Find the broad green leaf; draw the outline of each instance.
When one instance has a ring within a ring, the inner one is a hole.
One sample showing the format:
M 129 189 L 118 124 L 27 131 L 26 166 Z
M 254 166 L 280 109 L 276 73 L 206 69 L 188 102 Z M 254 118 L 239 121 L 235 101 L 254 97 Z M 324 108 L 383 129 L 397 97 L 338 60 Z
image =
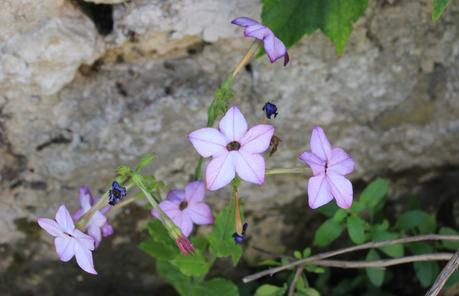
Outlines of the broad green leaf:
M 336 47 L 337 53 L 341 54 L 344 50 L 353 28 L 353 24 L 364 13 L 369 0 L 267 0 L 262 0 L 262 20 L 288 48 L 298 41 L 299 41 L 304 34 L 310 34 L 319 29 L 331 40 Z
M 369 184 L 367 186 L 362 192 L 360 196 L 360 201 L 365 204 L 371 209 L 375 209 L 380 202 L 382 202 L 388 191 L 388 181 L 385 179 L 377 178 Z
M 185 256 L 181 254 L 175 257 L 170 263 L 177 267 L 184 275 L 189 276 L 201 276 L 207 273 L 209 269 L 211 264 L 206 259 L 200 252 L 199 250 L 196 250 L 194 254 Z
M 446 283 L 445 286 L 446 289 L 448 289 L 452 286 L 459 282 L 459 269 L 457 269 L 450 277 Z
M 437 276 L 439 272 L 439 268 L 438 263 L 430 261 L 426 262 L 414 262 L 413 264 L 417 278 L 418 278 L 421 284 L 421 286 L 425 288 L 428 287 L 433 283 Z
M 401 244 L 397 244 L 393 245 L 390 245 L 379 248 L 382 251 L 389 256 L 394 257 L 402 257 L 404 254 L 404 246 Z M 377 230 L 373 232 L 373 241 L 378 241 L 391 240 L 395 239 L 399 237 L 398 234 L 385 231 L 381 230 Z
M 344 229 L 344 227 L 331 219 L 328 219 L 319 227 L 315 233 L 314 237 L 314 241 L 313 244 L 317 246 L 324 247 L 329 245 L 330 244 L 340 236 Z
M 450 4 L 451 0 L 433 0 L 433 3 L 434 7 L 432 13 L 432 18 L 435 22 L 436 21 L 440 18 L 444 11 L 447 7 Z
M 158 241 L 151 239 L 148 240 L 144 241 L 139 244 L 139 248 L 151 256 L 157 259 L 164 260 L 170 260 L 174 258 L 178 255 L 177 248 L 178 247 L 172 248 L 168 245 Z
M 383 268 L 366 268 L 366 273 L 372 284 L 378 287 L 379 287 L 383 284 L 385 271 Z M 368 253 L 366 257 L 366 261 L 380 260 L 380 257 L 376 250 L 371 249 Z
M 286 291 L 286 287 L 280 287 L 269 284 L 264 284 L 257 289 L 255 293 L 255 296 L 283 296 Z
M 436 227 L 436 223 L 435 218 L 431 215 L 423 211 L 419 210 L 414 210 L 403 213 L 397 220 L 396 227 L 401 230 L 407 231 L 412 230 L 416 228 L 419 229 L 420 233 L 425 234 L 431 233 L 435 232 Z
M 192 293 L 185 294 L 191 296 L 216 296 L 214 295 L 223 296 L 239 296 L 238 287 L 233 283 L 225 279 L 219 278 L 215 278 L 200 284 L 202 285 L 196 285 L 194 289 L 192 289 Z
M 448 249 L 455 250 L 459 249 L 459 241 L 442 241 L 442 246 Z M 449 235 L 459 235 L 459 232 L 452 228 L 446 227 L 441 227 L 439 231 L 440 234 Z
M 320 293 L 315 289 L 311 288 L 307 287 L 309 288 L 304 288 L 298 289 L 296 294 L 294 295 L 301 296 L 320 296 Z
M 160 260 L 156 260 L 156 270 L 159 276 L 174 286 L 175 289 L 182 295 L 188 295 L 188 293 L 192 287 L 191 281 L 190 283 L 191 278 L 184 275 L 177 268 L 166 261 Z
M 348 233 L 352 241 L 356 244 L 360 244 L 366 241 L 365 230 L 366 223 L 364 220 L 357 216 L 349 216 L 347 220 L 347 227 Z
M 242 254 L 242 250 L 241 246 L 235 243 L 231 235 L 235 232 L 235 214 L 234 203 L 230 201 L 228 205 L 220 211 L 216 218 L 211 234 L 209 234 L 207 238 L 209 242 L 210 246 L 210 250 L 211 254 L 217 257 L 222 257 L 231 256 L 234 265 L 237 264 Z

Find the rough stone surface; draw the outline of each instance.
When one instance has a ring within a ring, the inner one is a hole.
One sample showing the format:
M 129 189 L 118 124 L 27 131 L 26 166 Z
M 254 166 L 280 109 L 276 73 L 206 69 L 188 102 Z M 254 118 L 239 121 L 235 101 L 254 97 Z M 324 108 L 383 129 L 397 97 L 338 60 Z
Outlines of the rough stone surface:
M 216 88 L 241 57 L 252 42 L 242 38 L 241 30 L 228 24 L 232 18 L 243 15 L 257 18 L 260 12 L 258 0 L 217 1 L 209 0 L 158 1 L 136 0 L 114 6 L 114 30 L 105 37 L 98 35 L 95 25 L 76 6 L 60 1 L 45 1 L 34 9 L 30 1 L 6 1 L 7 9 L 0 12 L 13 25 L 0 28 L 0 237 L 2 259 L 0 269 L 17 275 L 25 269 L 35 270 L 46 261 L 49 274 L 57 265 L 49 237 L 40 233 L 33 222 L 37 216 L 52 216 L 60 203 L 67 203 L 71 209 L 76 209 L 76 195 L 80 184 L 90 185 L 94 192 L 105 192 L 113 177 L 114 171 L 122 163 L 133 165 L 142 154 L 154 152 L 158 159 L 147 169 L 172 187 L 183 187 L 193 173 L 197 155 L 185 136 L 205 123 L 207 107 Z M 459 40 L 459 8 L 451 6 L 438 23 L 430 22 L 430 1 L 395 1 L 393 5 L 372 3 L 365 15 L 356 25 L 345 54 L 338 58 L 331 44 L 320 32 L 305 38 L 290 50 L 291 64 L 284 69 L 280 63 L 271 65 L 265 56 L 251 63 L 251 71 L 243 71 L 235 83 L 236 101 L 251 124 L 265 120 L 261 109 L 266 100 L 278 103 L 279 115 L 273 122 L 282 141 L 278 151 L 267 163 L 268 167 L 303 166 L 297 159 L 299 153 L 307 149 L 311 127 L 318 123 L 325 128 L 332 143 L 349 151 L 357 162 L 356 172 L 351 176 L 355 181 L 367 181 L 377 175 L 393 178 L 393 196 L 416 191 L 419 185 L 440 179 L 447 168 L 451 180 L 457 179 L 459 163 Z M 243 184 L 241 191 L 256 245 L 271 245 L 281 252 L 284 233 L 294 232 L 297 224 L 284 217 L 283 211 L 293 204 L 295 209 L 304 207 L 306 214 L 297 213 L 298 218 L 313 214 L 306 209 L 305 179 L 301 177 L 268 176 L 264 187 Z M 140 241 L 122 230 L 117 238 L 107 241 L 106 252 L 116 248 L 118 241 L 126 246 Z M 207 194 L 216 209 L 229 200 L 230 193 L 227 189 Z M 27 287 L 50 288 L 41 284 L 43 279 L 27 276 Z M 102 248 L 99 263 L 103 270 L 124 264 L 103 263 L 104 252 Z M 66 277 L 76 276 L 79 272 L 69 263 L 65 269 Z M 133 218 L 127 221 L 126 227 L 138 227 Z M 143 283 L 150 284 L 158 280 L 148 276 Z M 140 252 L 134 252 L 141 262 L 145 261 Z M 22 258 L 27 264 L 16 263 L 14 258 Z M 148 218 L 139 214 L 143 222 Z

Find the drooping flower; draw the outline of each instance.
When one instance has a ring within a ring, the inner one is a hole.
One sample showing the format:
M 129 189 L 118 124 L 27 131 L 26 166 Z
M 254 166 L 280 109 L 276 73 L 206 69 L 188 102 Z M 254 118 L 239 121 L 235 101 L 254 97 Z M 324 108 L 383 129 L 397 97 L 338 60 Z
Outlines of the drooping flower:
M 113 228 L 108 222 L 105 216 L 106 212 L 110 209 L 108 205 L 99 211 L 95 211 L 89 220 L 86 226 L 89 235 L 94 238 L 96 248 L 98 247 L 103 237 L 109 236 L 113 234 Z M 79 199 L 81 207 L 74 213 L 73 217 L 76 222 L 79 219 L 90 210 L 95 203 L 95 201 L 89 189 L 89 188 L 82 186 L 80 188 Z
M 204 157 L 213 157 L 206 168 L 206 185 L 209 190 L 216 190 L 221 188 L 230 183 L 235 176 L 236 173 L 242 180 L 260 185 L 264 183 L 265 169 L 265 163 L 264 159 L 260 154 L 264 152 L 268 149 L 274 130 L 274 126 L 263 124 L 257 125 L 248 130 L 248 125 L 243 115 L 237 107 L 233 107 L 228 110 L 219 123 L 219 129 L 211 128 L 201 128 L 189 134 L 189 139 L 199 154 Z
M 248 227 L 248 223 L 244 223 L 243 225 L 241 234 L 237 233 L 238 232 L 233 233 L 233 235 L 232 236 L 236 244 L 241 244 L 247 239 L 246 232 Z
M 90 236 L 85 234 L 75 227 L 73 220 L 65 205 L 61 205 L 57 212 L 54 220 L 47 218 L 38 218 L 37 222 L 43 229 L 55 238 L 55 248 L 60 260 L 64 262 L 67 262 L 75 256 L 78 265 L 85 271 L 92 274 L 97 274 L 94 268 L 92 253 L 94 249 L 94 239 Z
M 126 188 L 120 185 L 119 184 L 116 180 L 112 184 L 112 188 L 109 192 L 109 201 L 108 203 L 113 206 L 115 205 L 123 199 L 126 195 Z
M 273 63 L 280 58 L 284 57 L 284 67 L 289 63 L 289 57 L 287 49 L 281 40 L 277 38 L 271 30 L 267 27 L 250 18 L 246 17 L 240 17 L 235 19 L 230 23 L 243 27 L 245 27 L 244 32 L 244 36 L 254 38 L 263 42 L 264 48 L 272 64 Z
M 331 146 L 322 128 L 318 126 L 313 128 L 310 142 L 311 152 L 303 152 L 299 158 L 311 167 L 313 175 L 308 182 L 308 194 L 309 206 L 314 209 L 330 202 L 334 197 L 339 207 L 343 208 L 347 208 L 351 207 L 353 198 L 353 192 L 352 183 L 343 176 L 350 173 L 354 170 L 355 163 L 352 158 L 342 149 Z
M 263 106 L 262 110 L 265 111 L 267 119 L 271 119 L 271 116 L 274 116 L 275 119 L 278 114 L 277 111 L 277 106 L 275 104 L 268 102 Z
M 208 205 L 204 203 L 205 188 L 203 182 L 197 181 L 188 184 L 183 190 L 173 190 L 168 193 L 167 198 L 160 203 L 159 206 L 163 211 L 181 230 L 184 236 L 188 237 L 192 231 L 193 227 L 193 223 L 200 225 L 213 224 L 214 220 L 210 209 Z M 154 217 L 159 218 L 158 210 L 152 209 L 152 214 Z

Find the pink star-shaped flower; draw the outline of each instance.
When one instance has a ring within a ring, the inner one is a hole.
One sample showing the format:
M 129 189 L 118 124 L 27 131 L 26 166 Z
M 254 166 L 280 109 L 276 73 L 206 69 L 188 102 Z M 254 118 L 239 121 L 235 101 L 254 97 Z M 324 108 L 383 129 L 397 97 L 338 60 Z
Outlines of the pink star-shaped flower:
M 267 150 L 274 132 L 274 126 L 263 124 L 257 125 L 248 130 L 248 125 L 243 115 L 237 107 L 233 107 L 228 110 L 219 123 L 219 130 L 214 128 L 203 128 L 195 131 L 189 134 L 189 139 L 199 154 L 204 157 L 213 157 L 206 168 L 206 184 L 208 189 L 213 191 L 221 188 L 230 183 L 234 178 L 236 173 L 242 179 L 248 182 L 260 185 L 264 183 L 265 169 L 265 163 L 264 159 L 260 154 Z
M 42 228 L 55 238 L 55 248 L 60 260 L 64 262 L 69 262 L 75 255 L 78 265 L 85 271 L 92 274 L 97 274 L 94 268 L 92 253 L 94 249 L 94 239 L 90 236 L 85 234 L 78 229 L 75 228 L 72 218 L 65 205 L 61 205 L 56 213 L 55 220 L 44 218 L 38 218 L 37 222 L 40 226 Z
M 110 206 L 107 206 L 102 209 L 94 213 L 90 219 L 87 224 L 87 231 L 90 236 L 94 238 L 96 248 L 98 247 L 103 237 L 109 236 L 113 234 L 113 230 L 112 226 L 108 223 L 107 218 L 103 215 L 109 210 Z M 80 188 L 79 199 L 81 208 L 76 211 L 73 216 L 74 220 L 77 220 L 90 210 L 93 205 L 94 205 L 95 201 L 88 187 L 82 186 Z
M 188 237 L 192 231 L 193 227 L 193 223 L 200 225 L 213 224 L 214 220 L 210 209 L 208 205 L 204 203 L 205 190 L 203 182 L 197 181 L 188 184 L 184 189 L 177 189 L 169 192 L 166 199 L 162 201 L 159 205 L 166 215 L 173 220 L 173 221 L 181 230 L 184 236 Z M 152 209 L 151 214 L 157 218 L 159 217 L 157 209 Z
M 284 67 L 289 63 L 289 57 L 287 49 L 281 40 L 277 38 L 271 30 L 267 27 L 250 18 L 246 17 L 240 17 L 235 19 L 230 23 L 243 27 L 245 27 L 244 32 L 244 36 L 254 38 L 263 42 L 264 48 L 272 64 L 273 63 L 280 58 L 284 57 Z
M 330 144 L 322 128 L 318 126 L 313 128 L 310 142 L 311 152 L 303 152 L 299 158 L 311 167 L 313 175 L 308 182 L 308 194 L 309 206 L 314 209 L 330 202 L 334 197 L 339 207 L 343 208 L 347 208 L 351 207 L 353 198 L 353 190 L 351 182 L 343 176 L 350 173 L 354 170 L 355 163 L 352 158 L 341 148 L 333 148 Z

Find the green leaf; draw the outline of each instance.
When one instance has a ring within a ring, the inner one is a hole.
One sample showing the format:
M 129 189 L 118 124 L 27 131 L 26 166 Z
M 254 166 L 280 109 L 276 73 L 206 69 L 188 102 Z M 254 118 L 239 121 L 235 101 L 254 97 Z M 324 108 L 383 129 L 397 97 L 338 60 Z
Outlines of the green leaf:
M 294 295 L 301 296 L 320 296 L 320 294 L 317 290 L 307 287 L 309 288 L 306 288 L 298 289 L 297 293 Z
M 430 286 L 433 283 L 437 276 L 439 272 L 439 267 L 437 263 L 435 262 L 429 261 L 427 262 L 414 262 L 413 264 L 417 278 L 418 278 L 421 284 L 421 286 L 425 288 Z
M 459 249 L 459 241 L 453 242 L 455 241 L 442 241 L 441 243 L 443 247 L 448 249 L 455 250 Z M 440 234 L 447 235 L 459 235 L 459 232 L 452 228 L 446 227 L 441 227 L 439 231 Z
M 241 246 L 235 243 L 231 235 L 235 232 L 235 214 L 234 203 L 230 202 L 225 208 L 223 208 L 217 216 L 213 227 L 212 232 L 207 238 L 209 242 L 210 246 L 210 250 L 211 254 L 217 257 L 222 257 L 231 256 L 234 265 L 236 265 L 242 255 L 242 250 Z
M 255 296 L 283 296 L 286 291 L 286 286 L 282 287 L 280 287 L 268 284 L 264 284 L 257 289 L 255 293 Z
M 174 286 L 175 289 L 182 295 L 187 295 L 187 291 L 188 293 L 192 287 L 191 281 L 190 283 L 191 278 L 184 275 L 177 268 L 166 261 L 160 260 L 156 260 L 156 270 L 159 276 Z
M 349 216 L 347 220 L 347 227 L 348 233 L 352 241 L 356 244 L 360 244 L 366 241 L 365 230 L 366 223 L 364 220 L 357 216 Z
M 389 256 L 394 257 L 402 257 L 404 254 L 404 246 L 401 244 L 397 244 L 393 245 L 390 245 L 379 248 L 382 251 Z M 378 241 L 391 240 L 395 239 L 399 237 L 398 234 L 389 232 L 382 230 L 375 230 L 373 233 L 373 241 Z
M 449 289 L 452 286 L 459 282 L 459 269 L 458 269 L 450 276 L 445 285 L 445 289 Z
M 147 224 L 148 231 L 150 235 L 150 239 L 140 243 L 139 248 L 146 252 L 148 254 L 158 259 L 166 260 L 170 260 L 180 254 L 179 250 L 176 245 L 174 241 L 170 238 L 167 231 L 159 220 L 152 220 Z
M 383 268 L 366 268 L 366 273 L 371 283 L 377 287 L 379 287 L 383 284 L 385 271 Z M 371 249 L 368 253 L 366 257 L 366 261 L 380 260 L 380 257 L 376 250 Z
M 264 25 L 265 23 L 288 48 L 301 39 L 304 34 L 311 34 L 319 29 L 332 40 L 339 55 L 343 52 L 352 30 L 353 24 L 364 13 L 369 0 L 267 0 L 262 0 L 262 18 Z
M 196 250 L 194 254 L 185 256 L 180 254 L 170 261 L 170 263 L 177 267 L 184 275 L 189 276 L 201 276 L 206 274 L 210 268 L 211 262 L 208 262 L 204 256 L 203 256 L 199 250 Z
M 238 287 L 233 283 L 225 279 L 219 278 L 215 278 L 210 280 L 203 283 L 199 288 L 194 290 L 192 296 L 216 296 L 214 295 L 223 296 L 239 296 Z
M 338 209 L 335 213 L 333 217 L 333 220 L 338 223 L 339 223 L 343 222 L 346 217 L 348 216 L 349 212 L 342 209 Z
M 404 213 L 398 217 L 396 225 L 398 229 L 406 231 L 415 229 L 415 228 L 419 229 L 421 234 L 426 234 L 435 232 L 436 227 L 436 223 L 435 218 L 431 215 L 423 211 L 419 210 L 413 210 Z
M 417 242 L 413 243 L 407 244 L 408 249 L 415 254 L 427 254 L 432 253 L 434 252 L 434 248 L 430 244 L 423 242 Z
M 432 13 L 432 20 L 436 21 L 440 18 L 444 11 L 447 7 L 450 4 L 451 0 L 433 0 L 433 3 L 434 7 Z
M 294 257 L 297 259 L 301 259 L 302 257 L 302 255 L 300 251 L 296 250 L 295 252 L 294 250 Z
M 153 154 L 149 154 L 144 156 L 143 156 L 138 163 L 135 169 L 135 171 L 139 172 L 140 170 L 152 162 L 155 157 Z
M 344 227 L 333 220 L 332 219 L 328 219 L 319 227 L 315 233 L 314 237 L 314 241 L 313 244 L 317 246 L 324 247 L 329 245 L 340 236 L 344 229 Z
M 305 248 L 303 251 L 303 258 L 306 258 L 310 256 L 311 254 L 311 249 L 309 248 Z
M 388 181 L 385 179 L 377 178 L 369 184 L 367 186 L 362 192 L 360 196 L 360 201 L 365 204 L 371 209 L 375 209 L 380 202 L 382 202 L 388 191 Z
M 322 267 L 321 267 L 314 265 L 308 265 L 305 267 L 308 272 L 317 273 L 317 274 L 321 274 L 325 272 L 325 269 Z
M 228 79 L 224 81 L 216 91 L 214 95 L 214 98 L 208 109 L 208 121 L 207 125 L 210 127 L 212 126 L 217 118 L 222 115 L 227 111 L 229 102 L 234 96 L 234 93 L 231 88 L 232 84 L 232 79 Z

